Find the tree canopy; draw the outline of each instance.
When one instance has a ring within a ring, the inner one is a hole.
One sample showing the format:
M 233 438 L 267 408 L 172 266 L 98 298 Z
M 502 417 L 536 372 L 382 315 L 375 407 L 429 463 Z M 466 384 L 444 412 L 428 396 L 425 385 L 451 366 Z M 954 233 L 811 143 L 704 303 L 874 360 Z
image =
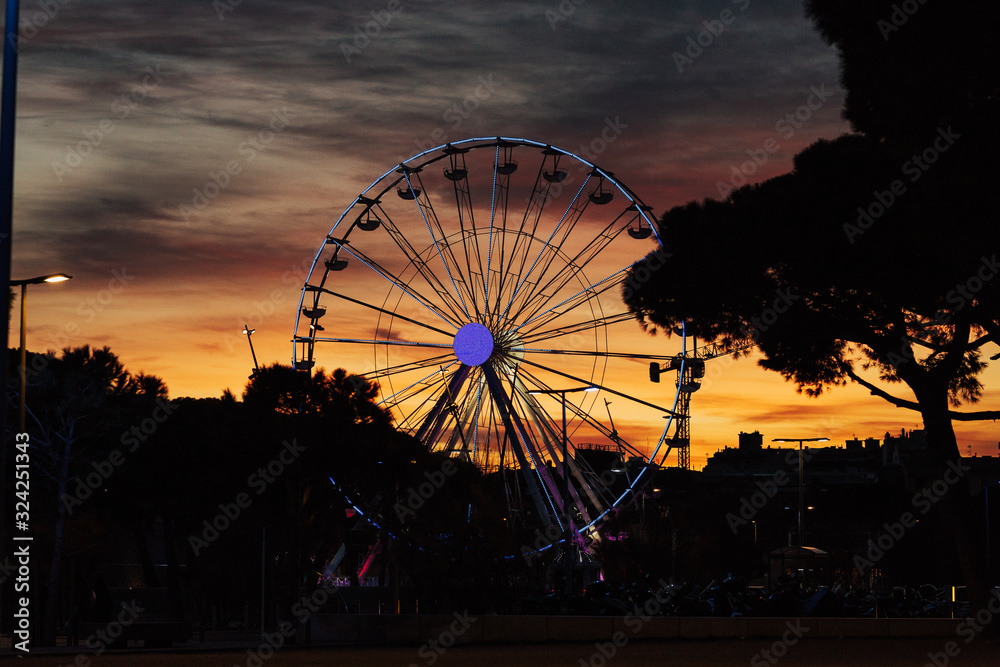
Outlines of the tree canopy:
M 795 156 L 793 172 L 733 191 L 724 201 L 693 202 L 670 210 L 660 220 L 660 234 L 673 256 L 663 268 L 625 294 L 627 303 L 643 323 L 668 330 L 685 320 L 698 336 L 726 343 L 751 337 L 764 355 L 761 365 L 784 375 L 811 396 L 852 379 L 898 406 L 921 410 L 926 422 L 950 418 L 996 418 L 1000 412 L 948 413 L 949 407 L 980 398 L 984 347 L 1000 340 L 999 230 L 995 223 L 998 136 L 997 79 L 979 74 L 978 62 L 959 74 L 940 63 L 955 63 L 954 47 L 968 16 L 962 8 L 925 5 L 885 39 L 879 29 L 879 17 L 891 21 L 894 3 L 808 2 L 808 10 L 826 39 L 839 47 L 848 102 L 843 113 L 860 132 L 815 143 Z M 951 427 L 927 425 L 943 453 L 958 456 Z M 886 385 L 907 384 L 917 400 L 898 396 Z M 881 384 L 868 381 L 861 371 L 876 368 Z M 996 66 L 998 46 L 992 40 L 988 71 Z M 986 46 L 962 47 L 958 54 L 981 53 Z
M 846 97 L 843 114 L 856 132 L 831 140 L 820 140 L 796 155 L 792 172 L 735 190 L 724 199 L 690 203 L 665 212 L 658 226 L 661 238 L 673 257 L 644 281 L 632 274 L 623 295 L 628 306 L 644 325 L 670 331 L 682 321 L 697 336 L 723 344 L 751 340 L 763 354 L 760 366 L 778 372 L 811 396 L 852 379 L 896 406 L 920 411 L 933 466 L 923 474 L 933 476 L 959 457 L 952 419 L 1000 419 L 1000 411 L 967 412 L 954 409 L 980 399 L 985 357 L 1000 344 L 1000 229 L 997 225 L 997 156 L 1000 152 L 1000 45 L 990 33 L 1000 17 L 996 3 L 966 3 L 810 0 L 806 10 L 826 40 L 838 48 Z M 967 492 L 951 491 L 941 505 L 954 531 L 964 573 L 976 601 L 985 601 L 984 572 L 978 550 L 971 546 Z M 898 393 L 901 382 L 912 391 L 913 399 Z

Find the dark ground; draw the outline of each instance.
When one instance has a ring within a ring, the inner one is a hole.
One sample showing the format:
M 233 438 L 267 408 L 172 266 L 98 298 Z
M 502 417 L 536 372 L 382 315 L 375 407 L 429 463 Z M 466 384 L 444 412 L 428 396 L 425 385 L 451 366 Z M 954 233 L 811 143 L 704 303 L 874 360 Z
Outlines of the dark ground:
M 406 667 L 432 665 L 439 667 L 568 667 L 618 665 L 629 667 L 680 665 L 690 667 L 737 665 L 828 666 L 907 665 L 912 667 L 955 665 L 1000 666 L 1000 642 L 980 638 L 968 644 L 957 638 L 958 656 L 950 657 L 944 653 L 949 639 L 849 639 L 804 639 L 787 648 L 780 659 L 773 655 L 769 661 L 761 652 L 775 645 L 774 640 L 704 640 L 634 641 L 620 648 L 610 660 L 604 660 L 594 643 L 570 643 L 453 647 L 440 654 L 421 647 L 346 647 L 299 649 L 285 648 L 272 655 L 250 656 L 247 650 L 201 652 L 121 653 L 81 658 L 71 653 L 25 656 L 19 664 L 45 666 L 93 665 L 113 667 L 166 665 L 275 667 L 380 666 Z M 1 658 L 14 664 L 8 652 Z M 927 653 L 935 654 L 936 661 L 932 663 Z

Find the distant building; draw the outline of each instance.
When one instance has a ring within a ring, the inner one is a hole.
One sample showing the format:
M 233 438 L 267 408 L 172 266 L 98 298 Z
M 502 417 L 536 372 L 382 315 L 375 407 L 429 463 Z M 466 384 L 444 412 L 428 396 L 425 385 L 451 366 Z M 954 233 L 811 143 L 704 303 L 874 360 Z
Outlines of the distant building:
M 920 429 L 904 430 L 896 436 L 886 432 L 881 442 L 876 438 L 850 439 L 841 447 L 804 447 L 804 472 L 805 480 L 825 485 L 870 485 L 882 482 L 895 483 L 903 478 L 904 469 L 907 475 L 923 477 L 940 475 L 940 464 L 928 449 L 925 432 Z M 780 470 L 797 474 L 798 447 L 764 447 L 764 437 L 758 430 L 751 433 L 739 432 L 737 447 L 726 447 L 709 457 L 703 472 L 707 480 L 718 482 L 729 480 L 733 481 L 773 475 Z M 986 478 L 995 480 L 1000 473 L 1000 458 L 988 456 L 978 457 L 963 457 L 964 464 L 972 468 L 972 477 Z
M 807 480 L 827 485 L 850 484 L 875 484 L 883 464 L 881 450 L 877 439 L 870 438 L 863 441 L 855 439 L 847 442 L 845 447 L 805 447 L 803 453 L 803 474 Z M 706 477 L 720 480 L 773 475 L 780 470 L 797 474 L 799 452 L 798 447 L 763 447 L 763 436 L 758 430 L 751 433 L 740 432 L 737 448 L 727 447 L 709 457 L 703 472 Z
M 893 436 L 886 432 L 883 442 L 882 453 L 883 466 L 902 466 L 904 460 L 912 460 L 916 457 L 923 457 L 927 449 L 925 434 L 923 430 L 912 430 L 908 433 L 903 429 L 899 436 Z

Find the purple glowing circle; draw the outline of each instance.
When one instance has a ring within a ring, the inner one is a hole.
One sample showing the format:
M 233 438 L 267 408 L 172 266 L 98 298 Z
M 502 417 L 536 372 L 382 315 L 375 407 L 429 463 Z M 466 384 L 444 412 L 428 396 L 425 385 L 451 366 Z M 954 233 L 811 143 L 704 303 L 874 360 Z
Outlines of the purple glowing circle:
M 465 325 L 456 333 L 453 346 L 456 355 L 461 362 L 469 366 L 478 366 L 486 362 L 492 354 L 494 347 L 494 339 L 488 328 L 478 323 L 470 323 Z

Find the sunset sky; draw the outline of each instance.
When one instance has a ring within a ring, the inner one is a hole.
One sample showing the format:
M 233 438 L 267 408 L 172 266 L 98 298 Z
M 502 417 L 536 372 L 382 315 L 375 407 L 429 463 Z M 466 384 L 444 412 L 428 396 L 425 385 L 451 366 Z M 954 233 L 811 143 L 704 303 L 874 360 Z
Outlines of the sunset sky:
M 672 206 L 724 193 L 742 164 L 751 183 L 789 171 L 794 153 L 818 139 L 838 136 L 850 128 L 841 120 L 837 57 L 804 17 L 801 1 L 598 2 L 594 1 L 456 3 L 422 0 L 368 2 L 187 0 L 159 3 L 126 0 L 22 1 L 16 156 L 12 278 L 63 271 L 75 277 L 68 283 L 29 288 L 28 348 L 38 351 L 87 344 L 112 347 L 129 369 L 163 376 L 173 396 L 215 397 L 228 387 L 239 396 L 252 366 L 243 323 L 257 329 L 252 340 L 260 363 L 290 362 L 298 296 L 317 251 L 336 218 L 370 182 L 405 158 L 448 141 L 487 136 L 525 137 L 573 151 L 592 150 L 593 160 L 631 188 L 658 216 Z M 759 430 L 770 438 L 825 435 L 836 443 L 920 426 L 919 415 L 892 407 L 857 387 L 838 388 L 818 400 L 802 397 L 778 375 L 760 370 L 752 359 L 710 361 L 706 381 L 693 399 L 693 465 L 700 468 L 713 451 L 736 442 L 737 432 Z M 1000 433 L 993 422 L 958 426 L 962 451 L 996 455 Z M 672 383 L 653 386 L 643 377 L 619 379 L 619 386 L 658 402 Z M 988 370 L 983 410 L 1000 404 L 1000 371 Z M 364 371 L 334 357 L 319 364 Z M 598 138 L 611 125 L 621 130 L 608 143 Z

